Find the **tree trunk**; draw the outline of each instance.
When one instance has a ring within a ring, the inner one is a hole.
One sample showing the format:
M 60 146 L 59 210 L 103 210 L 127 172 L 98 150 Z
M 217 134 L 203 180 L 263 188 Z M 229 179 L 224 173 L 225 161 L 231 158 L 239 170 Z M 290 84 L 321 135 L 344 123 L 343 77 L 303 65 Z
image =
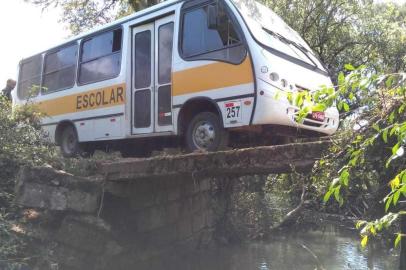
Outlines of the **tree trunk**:
M 293 221 L 298 218 L 304 208 L 305 204 L 306 186 L 307 185 L 303 184 L 302 189 L 301 200 L 297 207 L 292 210 L 288 213 L 286 215 L 282 220 L 282 221 L 275 225 L 270 228 L 272 230 L 276 230 L 281 228 L 288 224 L 289 224 Z

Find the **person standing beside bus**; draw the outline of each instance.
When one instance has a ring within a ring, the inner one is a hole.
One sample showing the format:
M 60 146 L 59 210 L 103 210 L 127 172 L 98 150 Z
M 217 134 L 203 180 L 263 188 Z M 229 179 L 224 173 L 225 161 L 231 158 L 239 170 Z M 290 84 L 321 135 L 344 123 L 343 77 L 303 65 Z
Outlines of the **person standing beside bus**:
M 12 99 L 11 92 L 14 88 L 16 85 L 16 81 L 12 80 L 13 79 L 8 79 L 6 83 L 6 86 L 2 91 L 3 96 L 5 96 L 7 100 L 11 101 Z

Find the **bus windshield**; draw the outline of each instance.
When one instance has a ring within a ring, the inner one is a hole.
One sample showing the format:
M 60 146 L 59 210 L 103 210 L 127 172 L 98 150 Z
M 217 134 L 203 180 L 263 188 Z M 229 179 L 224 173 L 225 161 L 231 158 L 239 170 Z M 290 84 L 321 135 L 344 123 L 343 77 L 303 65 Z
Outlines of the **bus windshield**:
M 274 12 L 265 6 L 253 0 L 231 0 L 240 12 L 257 41 L 268 47 L 293 57 L 326 72 L 326 70 L 324 66 L 308 45 L 295 30 L 290 27 Z

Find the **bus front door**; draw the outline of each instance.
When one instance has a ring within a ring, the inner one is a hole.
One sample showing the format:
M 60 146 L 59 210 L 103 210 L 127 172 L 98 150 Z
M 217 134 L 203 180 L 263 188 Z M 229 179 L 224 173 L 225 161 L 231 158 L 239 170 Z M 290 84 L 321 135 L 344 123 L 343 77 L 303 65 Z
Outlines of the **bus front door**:
M 133 28 L 132 69 L 132 134 L 140 134 L 173 131 L 172 106 L 172 83 L 171 79 L 172 65 L 173 37 L 173 31 L 174 25 L 172 16 L 174 15 L 159 19 L 154 22 Z

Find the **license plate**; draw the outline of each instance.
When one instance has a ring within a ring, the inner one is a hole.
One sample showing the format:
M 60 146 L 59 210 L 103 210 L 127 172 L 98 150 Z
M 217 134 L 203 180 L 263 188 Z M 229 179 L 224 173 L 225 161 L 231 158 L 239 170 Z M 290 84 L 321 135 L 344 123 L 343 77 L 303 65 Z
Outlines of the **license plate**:
M 226 123 L 231 123 L 240 122 L 241 118 L 241 102 L 237 101 L 231 101 L 233 102 L 228 102 L 224 104 L 225 108 L 226 119 Z
M 229 102 L 225 104 L 226 110 L 226 115 L 227 119 L 234 118 L 238 118 L 240 117 L 241 109 L 241 103 L 239 102 Z
M 312 112 L 312 119 L 319 121 L 324 121 L 325 117 L 325 113 L 323 112 Z

